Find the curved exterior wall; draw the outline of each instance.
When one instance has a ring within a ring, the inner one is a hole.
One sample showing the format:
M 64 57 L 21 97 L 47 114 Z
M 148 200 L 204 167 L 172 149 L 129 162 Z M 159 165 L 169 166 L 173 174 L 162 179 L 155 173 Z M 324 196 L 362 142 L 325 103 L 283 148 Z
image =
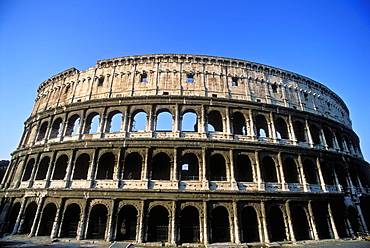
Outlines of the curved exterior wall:
M 276 68 L 247 61 L 206 56 L 165 54 L 125 57 L 98 61 L 97 65 L 84 71 L 73 68 L 52 77 L 41 84 L 31 116 L 26 120 L 24 133 L 2 183 L 1 223 L 0 230 L 4 233 L 22 233 L 63 238 L 121 240 L 142 243 L 190 244 L 231 243 L 237 244 L 346 238 L 356 236 L 358 232 L 365 232 L 370 225 L 370 214 L 364 210 L 370 208 L 369 164 L 363 160 L 358 138 L 352 129 L 347 106 L 335 93 L 323 85 L 303 76 Z

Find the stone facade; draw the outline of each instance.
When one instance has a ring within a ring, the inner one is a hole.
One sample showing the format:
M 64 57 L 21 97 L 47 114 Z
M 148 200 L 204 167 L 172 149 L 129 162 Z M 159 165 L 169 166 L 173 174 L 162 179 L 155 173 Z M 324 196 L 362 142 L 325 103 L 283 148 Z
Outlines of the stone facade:
M 97 65 L 84 71 L 73 68 L 51 77 L 39 86 L 36 101 L 30 117 L 26 120 L 24 132 L 17 150 L 12 153 L 12 159 L 1 184 L 1 201 L 0 229 L 1 233 L 26 234 L 63 238 L 119 240 L 155 245 L 166 244 L 208 245 L 214 243 L 241 245 L 272 242 L 347 238 L 356 236 L 358 232 L 366 232 L 370 226 L 370 166 L 362 157 L 358 137 L 352 130 L 348 108 L 338 96 L 324 85 L 295 73 L 248 61 L 206 56 L 165 54 L 125 57 L 98 61 Z

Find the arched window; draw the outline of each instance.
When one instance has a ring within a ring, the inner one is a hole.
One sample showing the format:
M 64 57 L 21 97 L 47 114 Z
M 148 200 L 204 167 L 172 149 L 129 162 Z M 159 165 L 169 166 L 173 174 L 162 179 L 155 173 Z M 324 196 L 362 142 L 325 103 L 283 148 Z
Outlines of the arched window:
M 304 124 L 300 121 L 297 121 L 293 122 L 293 125 L 294 131 L 297 141 L 302 142 L 306 142 L 306 138 Z
M 199 212 L 195 207 L 191 206 L 187 206 L 181 211 L 180 220 L 180 243 L 199 243 L 200 241 L 200 229 L 199 216 Z
M 53 203 L 48 203 L 43 210 L 41 220 L 40 222 L 37 236 L 50 236 L 52 231 L 53 226 L 55 217 L 56 216 L 57 208 L 55 204 Z
M 256 242 L 260 241 L 259 234 L 258 230 L 259 230 L 258 220 L 257 215 L 255 209 L 251 206 L 246 206 L 242 211 L 241 215 L 242 237 L 242 242 Z
M 164 112 L 160 112 L 157 116 L 156 131 L 172 131 L 172 114 L 168 111 L 162 111 Z
M 41 161 L 39 165 L 35 180 L 42 180 L 46 179 L 46 175 L 48 170 L 50 159 L 49 157 L 44 157 Z
M 292 158 L 286 158 L 283 163 L 283 168 L 285 179 L 287 183 L 298 183 L 300 182 L 299 178 L 299 174 L 297 166 L 295 162 Z
M 37 136 L 37 141 L 43 140 L 45 137 L 47 131 L 48 123 L 49 122 L 44 121 L 39 130 L 38 137 Z
M 64 216 L 62 224 L 61 233 L 61 237 L 63 237 L 76 238 L 78 225 L 80 218 L 80 213 L 81 211 L 79 205 L 75 203 L 68 205 L 65 211 L 63 216 Z
M 24 172 L 23 176 L 22 181 L 26 181 L 30 179 L 33 168 L 35 163 L 35 158 L 34 160 L 33 158 L 29 160 L 26 166 L 25 172 Z
M 221 114 L 217 111 L 211 111 L 208 115 L 208 132 L 223 132 L 223 127 L 222 118 Z
M 325 162 L 321 163 L 321 169 L 323 176 L 325 184 L 330 185 L 334 185 L 334 179 L 333 170 L 330 164 L 329 164 Z
M 293 227 L 294 233 L 296 240 L 307 240 L 311 239 L 310 237 L 309 226 L 307 217 L 306 213 L 303 208 L 299 206 L 295 206 L 291 211 L 292 217 Z
M 343 144 L 343 140 L 342 136 L 338 130 L 335 134 L 335 135 L 337 139 L 338 144 L 341 151 L 345 150 L 344 149 Z
M 112 153 L 108 152 L 109 153 L 105 153 L 100 157 L 98 165 L 96 179 L 113 179 L 113 174 L 115 163 L 115 157 Z
M 229 214 L 226 208 L 222 206 L 219 206 L 212 210 L 211 219 L 212 237 L 211 239 L 213 243 L 216 242 L 230 242 L 230 225 Z
M 317 128 L 318 127 L 312 124 L 310 127 L 310 129 L 312 140 L 314 144 L 315 145 L 319 145 L 321 144 L 320 137 L 320 130 Z
M 138 111 L 140 112 L 136 112 L 133 116 L 131 124 L 131 128 L 130 131 L 132 132 L 139 131 L 143 130 L 144 132 L 146 129 L 147 116 L 146 112 L 142 111 Z
M 154 206 L 150 211 L 148 221 L 148 241 L 151 242 L 167 242 L 168 240 L 168 233 L 169 221 L 168 212 L 166 208 L 162 206 Z
M 181 180 L 199 180 L 199 170 L 198 159 L 196 155 L 192 153 L 187 153 L 182 157 L 181 164 L 181 169 L 180 167 L 181 172 L 180 174 Z
M 275 124 L 276 134 L 278 139 L 289 139 L 289 135 L 287 125 L 284 119 L 280 117 L 275 120 Z
M 29 234 L 31 231 L 32 226 L 35 216 L 37 208 L 37 204 L 35 202 L 31 202 L 27 207 L 25 211 L 24 218 L 24 220 L 21 227 L 20 228 L 19 234 Z
M 142 157 L 139 153 L 135 152 L 128 154 L 125 159 L 123 177 L 123 179 L 130 180 L 140 180 L 141 176 L 142 164 Z
M 243 114 L 239 112 L 235 112 L 232 117 L 233 119 L 233 128 L 234 134 L 246 135 L 246 122 Z
M 196 113 L 191 111 L 189 111 L 185 113 L 182 118 L 182 131 L 198 132 L 198 121 Z
M 320 239 L 328 239 L 332 238 L 331 233 L 329 229 L 329 224 L 330 222 L 328 218 L 329 217 L 328 210 L 328 206 L 327 202 L 314 202 L 313 200 L 312 204 L 312 208 L 313 214 L 315 221 L 316 226 L 318 235 Z
M 165 153 L 162 152 L 157 154 L 153 157 L 152 168 L 152 179 L 155 180 L 169 180 L 170 178 L 171 158 Z
M 210 174 L 210 180 L 215 181 L 225 181 L 227 180 L 226 171 L 226 163 L 223 155 L 219 154 L 214 154 L 210 159 L 210 166 L 209 170 Z
M 78 134 L 78 129 L 80 121 L 80 119 L 78 115 L 76 114 L 69 118 L 66 130 L 66 134 L 64 135 L 74 135 Z
M 274 160 L 271 157 L 267 156 L 262 159 L 262 163 L 261 167 L 262 177 L 263 181 L 268 182 L 278 182 L 276 168 Z
M 358 173 L 356 167 L 352 165 L 349 168 L 349 173 L 352 183 L 355 187 L 359 187 Z
M 86 121 L 85 125 L 84 134 L 92 134 L 97 133 L 99 132 L 98 128 L 99 124 L 99 114 L 95 112 L 90 114 L 89 115 L 86 119 Z
M 112 133 L 121 132 L 122 119 L 123 117 L 122 113 L 119 111 L 113 111 L 109 113 L 107 120 L 106 128 L 105 132 L 108 133 Z
M 263 115 L 257 115 L 256 118 L 256 123 L 257 137 L 269 137 L 268 125 L 266 119 Z
M 336 164 L 334 168 L 335 168 L 335 171 L 338 178 L 339 184 L 344 187 L 348 187 L 347 175 L 348 173 L 346 172 L 344 167 L 340 164 Z
M 253 174 L 251 162 L 248 156 L 246 155 L 238 155 L 236 161 L 236 179 L 237 181 L 248 182 L 253 182 Z
M 107 226 L 107 218 L 108 212 L 106 206 L 102 204 L 97 204 L 92 208 L 90 213 L 87 231 L 86 238 L 89 239 L 104 239 L 105 237 L 105 233 Z
M 78 180 L 87 179 L 88 168 L 89 168 L 90 157 L 88 154 L 84 153 L 79 156 L 76 161 L 74 167 L 73 180 Z
M 121 208 L 118 215 L 117 236 L 116 240 L 118 241 L 127 240 L 131 240 L 135 241 L 136 237 L 137 215 L 138 213 L 135 207 L 131 205 L 126 205 Z
M 7 224 L 5 228 L 5 233 L 12 233 L 15 226 L 16 221 L 20 210 L 21 205 L 18 201 L 17 203 L 15 203 L 11 209 L 10 213 L 7 218 Z
M 282 213 L 281 209 L 277 206 L 273 206 L 269 209 L 268 214 L 268 224 L 270 236 L 270 240 L 274 242 L 275 241 L 282 241 L 286 240 L 286 235 L 285 230 L 286 230 L 283 213 Z
M 327 146 L 329 147 L 327 148 L 334 148 L 334 140 L 333 140 L 334 138 L 332 132 L 328 129 L 330 128 L 325 127 L 323 130 Z
M 52 129 L 50 134 L 50 138 L 55 138 L 59 136 L 61 130 L 62 118 L 58 118 L 53 122 Z
M 307 159 L 305 161 L 304 159 L 303 168 L 304 172 L 307 183 L 313 184 L 317 184 L 319 183 L 317 171 L 317 167 L 316 166 L 311 160 Z
M 56 180 L 60 180 L 64 179 L 65 176 L 68 163 L 68 159 L 67 155 L 61 155 L 57 160 L 55 166 L 54 172 L 53 175 L 53 179 Z

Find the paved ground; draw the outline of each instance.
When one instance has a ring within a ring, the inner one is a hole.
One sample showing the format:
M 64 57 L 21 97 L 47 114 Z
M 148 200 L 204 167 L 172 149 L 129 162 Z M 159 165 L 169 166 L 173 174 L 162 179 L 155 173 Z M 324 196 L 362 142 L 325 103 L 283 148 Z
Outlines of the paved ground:
M 125 243 L 121 242 L 113 243 L 101 241 L 85 240 L 77 241 L 79 240 L 69 240 L 65 239 L 61 240 L 56 239 L 52 240 L 47 237 L 29 237 L 25 235 L 17 235 L 13 236 L 8 236 L 4 238 L 0 239 L 0 247 L 13 248 L 19 247 L 26 248 L 46 247 L 57 248 L 78 248 L 82 247 L 89 248 L 97 247 L 102 248 L 127 248 L 128 246 L 131 248 L 143 248 L 145 247 L 156 248 L 155 246 L 133 245 L 130 246 L 129 243 Z M 339 241 L 327 240 L 329 241 L 320 241 L 322 242 L 311 241 L 295 244 L 276 244 L 268 246 L 255 245 L 254 248 L 272 247 L 277 248 L 291 248 L 298 247 L 296 248 L 304 247 L 327 248 L 370 248 L 370 241 L 353 240 Z M 232 244 L 213 244 L 208 247 L 215 248 L 220 247 L 227 248 L 231 247 L 240 248 L 244 246 Z

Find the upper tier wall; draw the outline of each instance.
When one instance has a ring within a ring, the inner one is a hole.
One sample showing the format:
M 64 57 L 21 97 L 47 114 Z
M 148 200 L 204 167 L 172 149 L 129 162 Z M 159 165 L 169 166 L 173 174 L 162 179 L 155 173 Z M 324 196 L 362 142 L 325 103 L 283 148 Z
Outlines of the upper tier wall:
M 201 96 L 243 100 L 276 105 L 300 110 L 321 115 L 341 123 L 351 128 L 351 122 L 348 109 L 341 98 L 322 84 L 297 74 L 276 68 L 248 61 L 206 56 L 171 54 L 164 54 L 160 55 L 146 55 L 125 57 L 98 61 L 96 66 L 83 71 L 72 68 L 56 75 L 45 81 L 38 87 L 38 94 L 31 116 L 45 110 L 66 105 L 72 103 L 104 98 L 112 98 L 145 95 L 168 95 Z

